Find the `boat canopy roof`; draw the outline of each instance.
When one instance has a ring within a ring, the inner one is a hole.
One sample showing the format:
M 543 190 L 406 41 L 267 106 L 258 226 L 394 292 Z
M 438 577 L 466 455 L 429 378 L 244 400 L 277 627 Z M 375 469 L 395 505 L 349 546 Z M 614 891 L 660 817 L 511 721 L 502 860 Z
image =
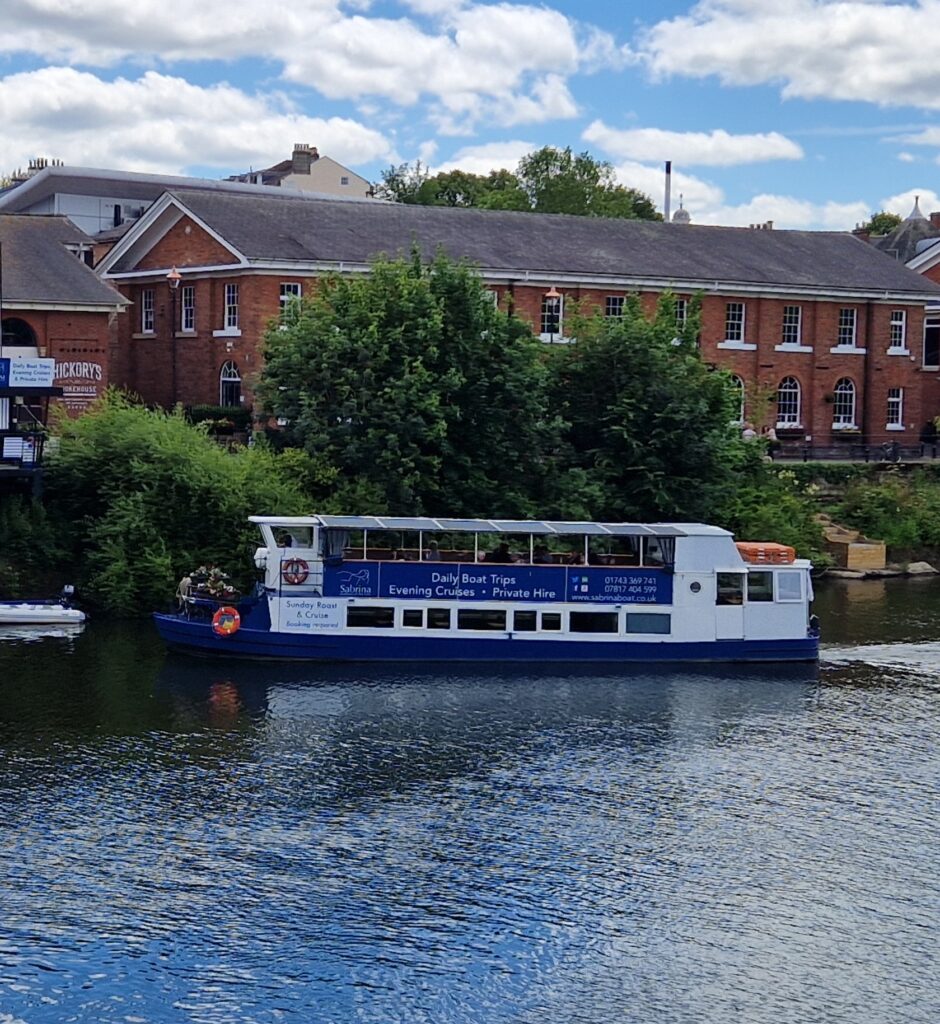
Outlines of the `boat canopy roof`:
M 672 524 L 660 523 L 652 524 L 519 520 L 385 516 L 313 515 L 309 516 L 249 516 L 251 522 L 276 527 L 303 526 L 319 526 L 327 529 L 346 530 L 407 530 L 429 532 L 488 533 L 508 534 L 647 536 L 670 537 L 697 536 L 732 536 L 728 531 L 709 525 L 692 523 Z

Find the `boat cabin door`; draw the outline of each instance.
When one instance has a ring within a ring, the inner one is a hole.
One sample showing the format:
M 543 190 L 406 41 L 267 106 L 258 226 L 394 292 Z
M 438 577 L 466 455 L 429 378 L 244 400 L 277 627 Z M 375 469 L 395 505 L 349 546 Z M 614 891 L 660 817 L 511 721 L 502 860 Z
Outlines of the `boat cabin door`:
M 744 610 L 747 576 L 746 571 L 717 572 L 716 610 L 716 639 L 744 639 Z

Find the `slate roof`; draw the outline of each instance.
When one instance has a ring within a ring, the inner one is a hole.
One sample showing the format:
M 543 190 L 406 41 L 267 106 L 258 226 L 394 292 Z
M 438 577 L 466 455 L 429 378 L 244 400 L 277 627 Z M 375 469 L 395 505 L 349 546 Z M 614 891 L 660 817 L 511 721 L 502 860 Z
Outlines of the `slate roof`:
M 128 304 L 118 291 L 100 279 L 67 245 L 90 244 L 91 239 L 64 216 L 13 215 L 0 213 L 0 246 L 2 250 L 2 300 L 6 308 L 19 302 L 52 303 L 68 306 L 110 306 L 116 308 Z
M 882 252 L 903 263 L 910 261 L 918 252 L 923 250 L 925 240 L 936 240 L 940 235 L 940 228 L 934 225 L 926 218 L 909 218 L 903 221 L 887 235 L 872 237 L 869 242 Z
M 486 273 L 518 278 L 528 272 L 539 280 L 551 280 L 555 275 L 655 283 L 671 282 L 688 287 L 728 286 L 823 291 L 835 294 L 891 292 L 938 299 L 940 288 L 849 233 L 766 230 L 499 211 L 404 205 L 373 200 L 354 203 L 277 193 L 251 197 L 193 190 L 174 197 L 250 261 L 364 264 L 379 253 L 396 254 L 418 243 L 426 257 L 441 247 L 452 257 L 466 257 Z M 113 274 L 134 269 L 125 258 L 109 269 Z

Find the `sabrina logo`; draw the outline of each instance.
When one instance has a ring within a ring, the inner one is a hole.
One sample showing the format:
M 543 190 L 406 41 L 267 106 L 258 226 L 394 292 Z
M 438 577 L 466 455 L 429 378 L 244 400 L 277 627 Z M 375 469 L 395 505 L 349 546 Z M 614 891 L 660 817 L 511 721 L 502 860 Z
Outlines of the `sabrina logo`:
M 341 571 L 338 575 L 340 586 L 340 594 L 345 595 L 362 595 L 371 596 L 372 590 L 369 568 L 365 568 L 358 571 Z

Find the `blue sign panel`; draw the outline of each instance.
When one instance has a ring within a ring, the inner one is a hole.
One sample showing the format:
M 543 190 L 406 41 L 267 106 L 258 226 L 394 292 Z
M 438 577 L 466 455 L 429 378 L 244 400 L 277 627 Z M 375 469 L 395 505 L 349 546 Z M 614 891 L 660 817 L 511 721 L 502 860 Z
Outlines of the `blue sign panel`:
M 549 566 L 397 562 L 347 562 L 339 566 L 325 566 L 323 596 L 435 600 L 467 600 L 541 602 L 582 602 L 616 604 L 636 603 L 667 604 L 672 601 L 672 576 L 659 570 L 632 568 L 592 568 Z
M 583 568 L 573 567 L 568 570 L 567 600 L 573 602 L 610 603 L 645 603 L 668 604 L 672 602 L 672 576 L 660 570 L 636 568 Z
M 8 358 L 0 358 L 0 388 L 9 388 L 10 366 L 11 360 Z

